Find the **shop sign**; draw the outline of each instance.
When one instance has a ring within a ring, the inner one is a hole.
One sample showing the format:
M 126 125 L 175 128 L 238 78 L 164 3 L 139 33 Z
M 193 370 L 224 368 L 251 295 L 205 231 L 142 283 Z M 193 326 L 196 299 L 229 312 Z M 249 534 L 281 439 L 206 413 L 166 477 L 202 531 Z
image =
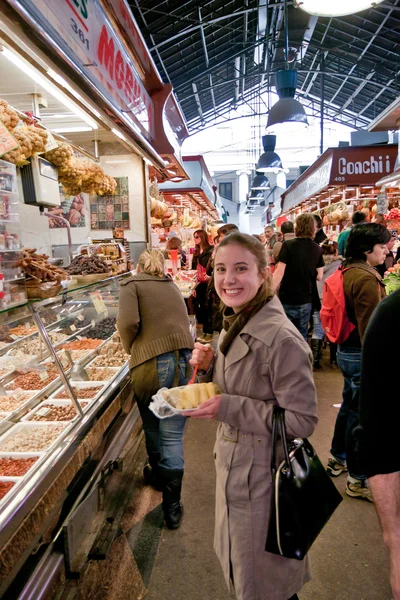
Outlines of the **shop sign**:
M 118 111 L 124 113 L 125 120 L 131 120 L 149 140 L 154 137 L 154 110 L 153 103 L 143 84 L 137 71 L 132 57 L 119 40 L 119 33 L 114 30 L 99 0 L 18 0 L 17 4 L 39 25 L 39 31 L 43 30 L 57 49 L 61 49 L 77 70 L 85 75 Z
M 332 162 L 332 155 L 330 155 L 317 169 L 297 185 L 293 183 L 294 189 L 284 194 L 284 202 L 283 211 L 286 211 L 314 195 L 323 189 L 329 184 Z
M 333 158 L 330 184 L 343 185 L 357 185 L 374 184 L 384 176 L 392 173 L 396 161 L 398 150 L 396 146 L 383 146 L 375 147 L 358 147 L 333 150 Z

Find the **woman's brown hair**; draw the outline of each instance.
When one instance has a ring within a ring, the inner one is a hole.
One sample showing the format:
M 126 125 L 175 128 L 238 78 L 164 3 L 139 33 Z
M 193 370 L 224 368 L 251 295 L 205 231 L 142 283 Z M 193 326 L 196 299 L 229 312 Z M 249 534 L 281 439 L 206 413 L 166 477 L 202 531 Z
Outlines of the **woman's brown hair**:
M 297 238 L 307 238 L 314 239 L 315 235 L 316 227 L 316 223 L 313 214 L 305 213 L 300 215 L 296 218 L 295 225 L 295 234 Z
M 196 248 L 193 256 L 197 256 L 206 249 L 211 246 L 208 239 L 208 235 L 206 231 L 202 229 L 199 229 L 195 231 L 193 235 L 199 235 L 200 239 L 200 245 L 196 244 Z
M 168 250 L 181 250 L 182 244 L 181 240 L 177 237 L 172 237 L 167 241 L 166 248 Z

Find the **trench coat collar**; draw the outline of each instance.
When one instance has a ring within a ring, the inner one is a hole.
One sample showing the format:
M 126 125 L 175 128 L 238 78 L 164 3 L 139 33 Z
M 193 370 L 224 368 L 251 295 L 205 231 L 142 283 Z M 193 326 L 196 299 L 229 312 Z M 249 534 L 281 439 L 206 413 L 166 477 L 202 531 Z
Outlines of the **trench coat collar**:
M 225 358 L 225 369 L 239 361 L 247 355 L 250 349 L 245 340 L 246 336 L 248 335 L 260 341 L 266 345 L 271 346 L 279 330 L 282 326 L 284 320 L 286 320 L 286 316 L 280 301 L 277 296 L 274 296 L 257 314 L 248 321 L 242 330 L 232 343 Z M 226 333 L 223 330 L 220 339 L 221 341 Z

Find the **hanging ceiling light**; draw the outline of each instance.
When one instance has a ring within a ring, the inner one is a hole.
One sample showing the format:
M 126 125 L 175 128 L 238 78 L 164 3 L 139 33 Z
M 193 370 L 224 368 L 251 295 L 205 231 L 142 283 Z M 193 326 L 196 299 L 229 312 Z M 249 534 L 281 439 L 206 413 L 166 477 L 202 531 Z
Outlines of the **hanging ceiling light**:
M 261 173 L 272 172 L 278 172 L 283 169 L 282 162 L 278 154 L 274 152 L 276 143 L 276 135 L 265 135 L 262 137 L 262 141 L 264 152 L 260 157 L 257 163 L 256 167 L 256 171 Z
M 332 0 L 323 2 L 320 0 L 295 0 L 294 5 L 308 13 L 313 15 L 329 17 L 342 16 L 357 13 L 364 10 L 372 8 L 381 3 L 384 0 Z
M 259 174 L 256 170 L 256 175 L 253 180 L 251 187 L 252 191 L 255 190 L 265 190 L 270 188 L 270 184 L 268 178 L 263 174 L 265 173 L 259 172 Z
M 304 108 L 300 102 L 294 99 L 294 95 L 296 90 L 298 74 L 296 70 L 292 69 L 279 70 L 275 74 L 275 82 L 276 90 L 280 98 L 276 104 L 270 109 L 268 117 L 267 129 L 281 124 L 294 123 L 302 125 L 308 125 L 307 117 Z

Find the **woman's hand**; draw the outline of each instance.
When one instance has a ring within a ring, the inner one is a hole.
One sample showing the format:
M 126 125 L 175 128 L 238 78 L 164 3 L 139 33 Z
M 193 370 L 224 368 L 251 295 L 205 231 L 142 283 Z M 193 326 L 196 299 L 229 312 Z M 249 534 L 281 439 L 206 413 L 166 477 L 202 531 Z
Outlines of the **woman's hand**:
M 204 402 L 195 410 L 191 412 L 183 412 L 183 416 L 202 419 L 209 419 L 214 420 L 219 410 L 221 402 L 221 395 L 216 395 Z
M 190 362 L 193 366 L 197 365 L 200 370 L 207 372 L 211 365 L 214 357 L 214 351 L 212 347 L 208 344 L 203 344 L 196 342 L 194 348 Z

